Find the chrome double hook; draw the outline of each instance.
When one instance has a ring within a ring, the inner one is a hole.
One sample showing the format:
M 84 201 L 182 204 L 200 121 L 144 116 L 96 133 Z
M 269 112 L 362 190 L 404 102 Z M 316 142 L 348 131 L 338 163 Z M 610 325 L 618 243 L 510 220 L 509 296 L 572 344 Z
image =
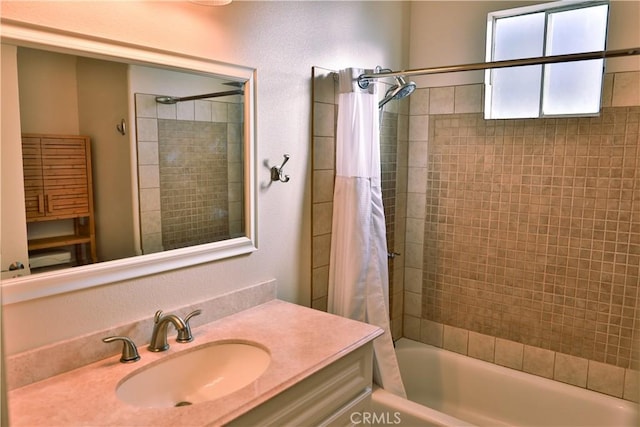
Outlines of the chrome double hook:
M 290 157 L 288 154 L 284 154 L 284 160 L 281 166 L 280 167 L 274 166 L 271 169 L 271 180 L 274 181 L 287 182 L 291 179 L 288 175 L 284 175 L 283 170 L 285 164 L 289 161 Z

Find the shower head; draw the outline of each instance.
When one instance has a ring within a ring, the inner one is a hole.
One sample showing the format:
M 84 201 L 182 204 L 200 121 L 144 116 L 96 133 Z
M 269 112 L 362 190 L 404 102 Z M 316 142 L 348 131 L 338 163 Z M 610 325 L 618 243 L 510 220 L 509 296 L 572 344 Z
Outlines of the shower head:
M 394 99 L 398 100 L 406 97 L 412 94 L 416 88 L 416 84 L 412 81 L 406 82 L 402 76 L 395 76 L 396 84 L 389 88 L 386 93 L 384 98 L 379 102 L 379 108 L 381 108 L 388 102 Z
M 163 104 L 167 104 L 171 105 L 172 104 L 176 104 L 180 99 L 179 97 L 165 96 L 159 96 L 155 98 L 156 102 Z

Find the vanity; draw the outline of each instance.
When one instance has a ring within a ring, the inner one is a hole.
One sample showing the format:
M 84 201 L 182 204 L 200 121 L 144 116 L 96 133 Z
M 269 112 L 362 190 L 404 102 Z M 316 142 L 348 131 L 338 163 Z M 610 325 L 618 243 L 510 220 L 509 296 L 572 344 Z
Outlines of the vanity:
M 278 300 L 274 299 L 203 325 L 196 325 L 197 318 L 193 320 L 193 342 L 183 344 L 175 342 L 175 330 L 170 329 L 169 350 L 153 353 L 141 344 L 138 348 L 141 359 L 133 363 L 121 363 L 118 355 L 9 391 L 9 413 L 11 426 L 61 426 L 94 425 L 216 426 L 349 425 L 351 413 L 365 411 L 369 407 L 372 382 L 372 342 L 382 332 L 381 328 Z M 259 348 L 267 352 L 269 359 L 266 368 L 256 379 L 235 391 L 208 401 L 197 402 L 153 403 L 138 404 L 125 401 L 117 392 L 118 388 L 133 376 L 150 370 L 169 359 L 177 360 L 209 345 L 242 344 Z M 99 341 L 90 345 L 106 345 Z

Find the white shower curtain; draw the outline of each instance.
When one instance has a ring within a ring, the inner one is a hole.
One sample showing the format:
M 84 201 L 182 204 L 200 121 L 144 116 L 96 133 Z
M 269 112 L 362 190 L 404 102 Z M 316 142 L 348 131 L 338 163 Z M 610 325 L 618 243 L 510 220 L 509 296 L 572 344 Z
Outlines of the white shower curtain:
M 374 381 L 386 390 L 399 396 L 406 397 L 395 354 L 390 330 L 389 313 L 389 285 L 384 211 L 382 203 L 381 183 L 378 103 L 374 84 L 364 90 L 359 88 L 355 79 L 365 70 L 351 69 L 340 70 L 338 114 L 336 146 L 336 176 L 333 205 L 333 215 L 329 279 L 328 312 L 379 326 L 385 333 L 374 341 Z

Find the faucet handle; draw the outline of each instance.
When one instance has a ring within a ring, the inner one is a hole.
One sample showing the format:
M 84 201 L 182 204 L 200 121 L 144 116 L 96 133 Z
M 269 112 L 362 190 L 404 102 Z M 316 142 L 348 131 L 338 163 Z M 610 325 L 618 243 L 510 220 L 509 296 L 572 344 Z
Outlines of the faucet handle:
M 191 342 L 193 339 L 189 322 L 191 318 L 202 313 L 202 310 L 198 309 L 190 313 L 184 318 L 185 328 L 181 330 L 178 330 L 178 333 L 176 341 L 182 343 Z
M 129 363 L 134 362 L 140 359 L 135 343 L 129 338 L 124 336 L 111 336 L 102 339 L 103 342 L 108 343 L 116 341 L 122 341 L 123 345 L 122 354 L 120 360 L 121 363 Z

